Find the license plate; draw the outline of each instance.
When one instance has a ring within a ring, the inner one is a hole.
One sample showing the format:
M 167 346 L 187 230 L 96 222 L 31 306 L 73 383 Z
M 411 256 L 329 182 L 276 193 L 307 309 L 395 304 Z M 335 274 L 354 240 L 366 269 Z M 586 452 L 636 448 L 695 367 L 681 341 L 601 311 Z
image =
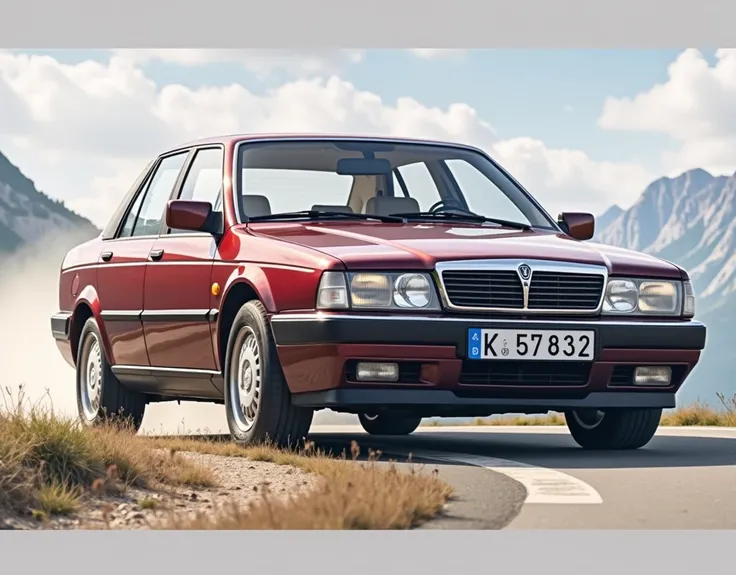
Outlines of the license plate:
M 505 330 L 470 328 L 468 332 L 468 347 L 467 354 L 469 359 L 492 360 L 580 361 L 593 361 L 595 346 L 595 331 L 557 330 Z

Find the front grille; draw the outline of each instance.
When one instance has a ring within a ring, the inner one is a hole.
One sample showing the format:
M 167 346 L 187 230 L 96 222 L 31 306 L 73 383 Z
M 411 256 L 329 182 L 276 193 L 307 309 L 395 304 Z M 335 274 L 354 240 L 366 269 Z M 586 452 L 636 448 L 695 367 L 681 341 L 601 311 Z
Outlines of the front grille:
M 564 273 L 536 272 L 532 275 L 529 292 L 529 298 L 528 309 L 596 310 L 602 294 L 604 280 L 602 275 Z
M 442 277 L 449 300 L 453 305 L 461 307 L 523 309 L 523 290 L 518 274 L 514 271 L 463 271 L 444 271 Z
M 591 363 L 565 362 L 487 361 L 465 360 L 462 366 L 459 382 L 465 385 L 563 387 L 585 386 L 588 382 L 591 368 Z
M 594 312 L 598 308 L 604 287 L 604 274 L 560 273 L 556 272 L 540 271 L 533 272 L 529 287 L 527 307 L 524 307 L 524 291 L 517 270 L 446 270 L 441 273 L 445 292 L 450 303 L 459 308 L 546 311 Z

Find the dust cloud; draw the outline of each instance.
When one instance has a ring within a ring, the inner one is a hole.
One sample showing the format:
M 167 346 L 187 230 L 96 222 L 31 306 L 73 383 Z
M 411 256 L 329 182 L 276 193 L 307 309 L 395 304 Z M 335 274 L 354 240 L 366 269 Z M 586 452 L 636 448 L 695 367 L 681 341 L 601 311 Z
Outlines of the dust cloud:
M 0 409 L 16 399 L 21 385 L 27 403 L 52 408 L 57 415 L 77 417 L 74 369 L 62 359 L 50 331 L 50 316 L 58 310 L 58 274 L 62 260 L 67 250 L 87 239 L 74 233 L 48 237 L 7 257 L 0 256 L 0 354 L 3 376 L 0 382 L 4 391 L 0 396 Z M 226 433 L 227 427 L 223 406 L 205 403 L 175 401 L 150 405 L 147 409 L 142 431 L 150 433 Z M 326 410 L 315 413 L 314 425 L 341 425 L 357 423 L 356 417 Z

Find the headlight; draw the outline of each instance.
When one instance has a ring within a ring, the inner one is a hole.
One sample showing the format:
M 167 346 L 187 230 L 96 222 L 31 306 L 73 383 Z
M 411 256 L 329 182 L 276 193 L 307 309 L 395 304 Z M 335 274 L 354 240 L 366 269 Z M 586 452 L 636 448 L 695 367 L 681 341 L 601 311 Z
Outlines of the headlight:
M 603 313 L 613 315 L 624 314 L 691 317 L 694 313 L 694 296 L 689 282 L 640 279 L 611 278 L 608 282 L 602 309 Z
M 390 307 L 392 299 L 392 292 L 391 279 L 387 275 L 372 273 L 359 273 L 352 275 L 350 282 L 350 292 L 353 305 L 357 307 Z
M 394 283 L 394 288 L 393 301 L 398 307 L 405 308 L 425 308 L 431 303 L 432 295 L 432 290 L 430 282 L 426 275 L 414 273 L 416 274 L 404 274 L 398 277 Z
M 639 310 L 643 313 L 664 313 L 668 314 L 677 313 L 681 311 L 679 307 L 679 295 L 678 284 L 671 282 L 641 282 L 639 286 Z
M 609 282 L 603 306 L 603 310 L 607 312 L 622 313 L 630 313 L 636 309 L 638 300 L 638 295 L 636 283 L 630 280 L 611 280 Z
M 346 274 L 342 272 L 328 271 L 323 274 L 318 290 L 317 309 L 344 309 L 348 308 L 361 309 L 389 310 L 393 309 L 440 310 L 439 301 L 430 276 L 426 273 L 382 272 L 350 272 Z

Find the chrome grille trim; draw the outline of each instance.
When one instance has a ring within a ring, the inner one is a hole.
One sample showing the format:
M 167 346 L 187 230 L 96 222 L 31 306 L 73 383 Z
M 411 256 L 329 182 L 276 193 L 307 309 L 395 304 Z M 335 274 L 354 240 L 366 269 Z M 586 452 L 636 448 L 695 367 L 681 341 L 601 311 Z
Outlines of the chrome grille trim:
M 605 265 L 582 264 L 546 260 L 494 259 L 492 260 L 469 260 L 442 262 L 436 265 L 435 275 L 444 307 L 448 310 L 487 313 L 537 315 L 584 315 L 591 316 L 600 314 L 608 278 L 608 269 Z M 534 297 L 534 285 L 535 274 L 545 274 L 539 279 L 549 285 L 555 284 L 566 289 L 574 289 L 573 285 L 568 288 L 562 285 L 576 280 L 586 282 L 586 277 L 600 281 L 600 294 L 594 307 L 574 308 L 538 307 L 534 301 L 530 307 L 530 295 Z M 455 304 L 450 298 L 444 272 L 494 273 L 499 278 L 511 278 L 510 272 L 516 273 L 521 290 L 511 291 L 499 291 L 498 297 L 506 297 L 502 304 L 500 298 L 494 302 L 492 298 L 496 295 L 489 285 L 480 285 L 479 280 L 471 277 L 461 278 L 460 273 L 448 278 L 448 283 L 454 282 L 456 286 L 465 282 L 469 290 L 488 288 L 491 306 L 463 305 L 463 298 L 454 297 Z M 528 281 L 523 281 L 518 268 L 525 265 L 532 269 Z M 521 296 L 521 305 L 517 304 L 519 292 Z

